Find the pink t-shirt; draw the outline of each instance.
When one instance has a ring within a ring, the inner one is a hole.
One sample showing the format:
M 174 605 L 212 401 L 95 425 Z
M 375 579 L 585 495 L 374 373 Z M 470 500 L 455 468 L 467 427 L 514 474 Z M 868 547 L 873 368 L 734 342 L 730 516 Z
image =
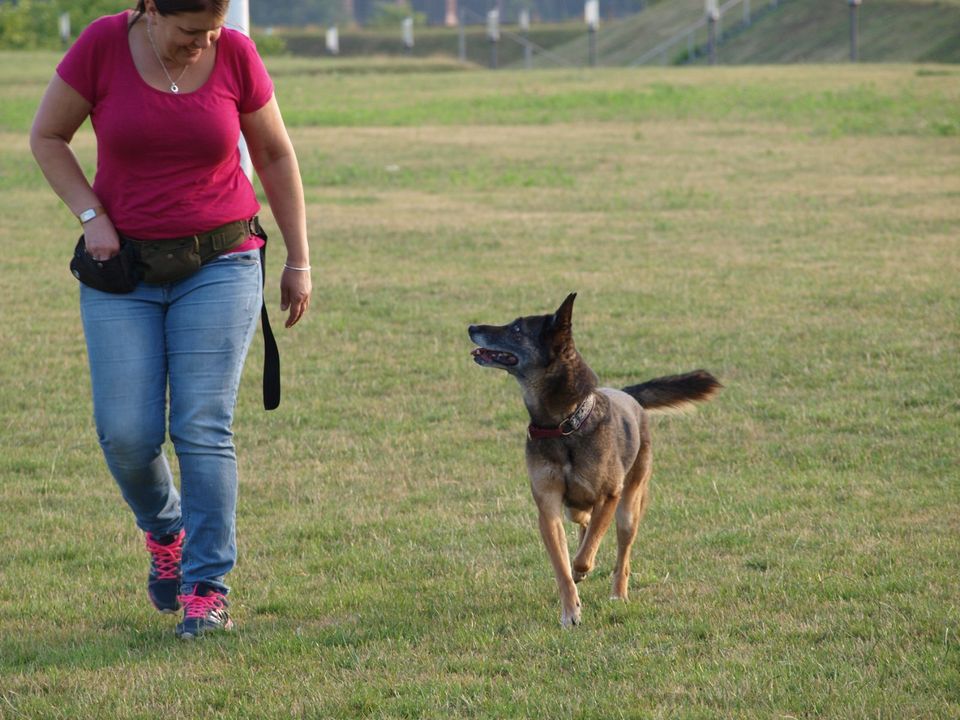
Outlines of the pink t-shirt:
M 61 78 L 92 104 L 91 121 L 97 140 L 97 168 L 93 189 L 120 233 L 143 240 L 179 237 L 204 232 L 229 222 L 254 216 L 260 208 L 254 189 L 239 163 L 240 114 L 253 112 L 263 107 L 273 96 L 273 84 L 251 40 L 239 32 L 224 27 L 217 43 L 214 70 L 204 85 L 194 92 L 175 94 L 158 90 L 148 85 L 136 69 L 128 43 L 128 12 L 97 19 L 85 29 L 56 69 Z M 252 238 L 237 249 L 259 247 L 259 239 Z

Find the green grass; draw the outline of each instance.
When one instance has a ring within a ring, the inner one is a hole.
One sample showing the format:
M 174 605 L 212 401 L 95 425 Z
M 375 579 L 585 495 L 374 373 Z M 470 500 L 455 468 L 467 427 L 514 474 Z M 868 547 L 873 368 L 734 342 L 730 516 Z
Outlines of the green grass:
M 503 73 L 325 73 L 303 58 L 270 60 L 306 178 L 316 286 L 311 313 L 297 329 L 280 332 L 285 397 L 279 411 L 260 410 L 260 337 L 246 366 L 235 428 L 241 466 L 240 561 L 230 580 L 238 632 L 199 645 L 175 642 L 172 619 L 155 615 L 143 592 L 147 556 L 95 444 L 75 283 L 66 269 L 76 224 L 31 165 L 25 131 L 56 57 L 0 55 L 0 208 L 3 224 L 0 401 L 0 718 L 548 718 L 944 718 L 960 716 L 958 419 L 960 159 L 956 70 L 940 66 Z M 575 289 L 577 344 L 604 382 L 616 386 L 700 366 L 714 370 L 727 389 L 694 415 L 656 420 L 653 503 L 637 539 L 630 604 L 608 602 L 613 535 L 602 545 L 595 576 L 583 582 L 584 626 L 561 632 L 554 581 L 539 539 L 522 457 L 525 416 L 515 382 L 472 365 L 466 325 L 552 309 Z M 276 271 L 283 257 L 276 244 L 269 259 L 269 300 L 278 325 Z M 85 127 L 74 144 L 84 166 L 93 167 L 93 139 Z

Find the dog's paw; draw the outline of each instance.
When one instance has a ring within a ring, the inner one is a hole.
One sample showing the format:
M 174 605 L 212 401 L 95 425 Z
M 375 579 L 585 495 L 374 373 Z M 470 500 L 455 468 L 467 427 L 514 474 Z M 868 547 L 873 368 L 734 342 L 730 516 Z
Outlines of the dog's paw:
M 589 576 L 593 569 L 593 563 L 588 563 L 575 558 L 572 567 L 571 575 L 575 583 L 578 583 Z
M 614 573 L 611 591 L 611 600 L 628 600 L 629 591 L 627 579 Z
M 565 616 L 561 618 L 561 627 L 564 629 L 568 629 L 579 626 L 581 623 L 580 613 L 577 613 L 571 616 Z
M 579 602 L 573 610 L 565 610 L 562 612 L 560 621 L 563 628 L 566 629 L 581 625 L 581 608 Z
M 577 570 L 572 570 L 572 578 L 575 583 L 579 583 L 590 575 L 591 570 L 585 570 L 581 571 Z

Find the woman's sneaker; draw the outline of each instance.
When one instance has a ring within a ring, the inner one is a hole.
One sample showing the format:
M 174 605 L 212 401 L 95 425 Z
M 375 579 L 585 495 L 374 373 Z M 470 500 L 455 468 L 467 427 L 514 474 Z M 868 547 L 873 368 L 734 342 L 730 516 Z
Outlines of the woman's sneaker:
M 179 595 L 182 576 L 181 569 L 182 550 L 185 533 L 182 529 L 179 533 L 158 537 L 146 532 L 146 546 L 151 555 L 151 566 L 148 578 L 148 594 L 152 603 L 159 612 L 167 614 L 177 612 L 180 608 Z
M 227 610 L 228 604 L 225 594 L 203 583 L 198 583 L 192 594 L 178 597 L 184 608 L 184 620 L 176 626 L 176 636 L 183 639 L 192 639 L 201 637 L 208 633 L 233 630 L 233 623 Z

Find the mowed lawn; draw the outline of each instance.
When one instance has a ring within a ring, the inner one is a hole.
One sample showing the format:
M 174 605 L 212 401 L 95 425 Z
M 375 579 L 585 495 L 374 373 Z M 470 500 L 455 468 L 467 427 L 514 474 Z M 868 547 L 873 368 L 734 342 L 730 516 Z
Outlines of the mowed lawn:
M 260 408 L 260 336 L 247 363 L 235 429 L 241 469 L 240 560 L 230 579 L 237 633 L 191 645 L 174 640 L 174 619 L 155 614 L 144 595 L 147 553 L 98 452 L 75 285 L 66 265 L 79 229 L 32 164 L 26 137 L 32 112 L 57 59 L 53 54 L 1 54 L 0 64 L 0 287 L 4 311 L 0 331 L 0 718 L 960 718 L 960 68 L 944 66 L 844 66 L 531 72 L 436 72 L 443 63 L 389 65 L 284 59 L 270 61 L 306 181 L 316 290 L 309 316 L 293 331 L 279 330 L 285 395 L 277 412 Z M 635 546 L 630 603 L 608 601 L 616 535 L 605 538 L 594 575 L 580 585 L 584 625 L 562 631 L 555 582 L 539 537 L 523 461 L 525 414 L 515 381 L 472 364 L 466 325 L 552 311 L 571 290 L 579 293 L 574 321 L 578 347 L 605 384 L 620 386 L 701 366 L 714 371 L 726 388 L 694 414 L 655 420 L 653 500 Z M 274 326 L 282 326 L 276 283 L 284 252 L 269 211 L 263 211 L 271 238 L 267 288 Z M 93 135 L 86 126 L 73 143 L 86 168 L 94 168 Z

